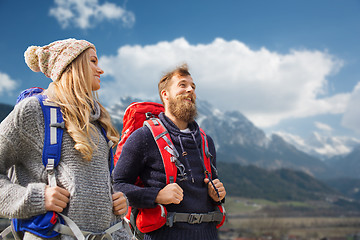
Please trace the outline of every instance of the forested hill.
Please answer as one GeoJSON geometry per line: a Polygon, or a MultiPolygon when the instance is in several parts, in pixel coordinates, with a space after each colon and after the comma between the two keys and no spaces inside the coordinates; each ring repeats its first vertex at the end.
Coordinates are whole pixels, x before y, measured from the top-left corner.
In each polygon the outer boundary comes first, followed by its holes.
{"type": "Polygon", "coordinates": [[[0,103],[0,122],[12,111],[13,107],[13,106],[5,104],[0,103]]]}
{"type": "Polygon", "coordinates": [[[275,201],[286,200],[294,200],[298,201],[309,200],[325,199],[326,196],[333,195],[340,195],[335,191],[322,182],[301,171],[285,169],[272,170],[267,170],[250,165],[246,166],[242,166],[236,163],[218,162],[218,166],[219,176],[226,186],[227,192],[230,196],[237,196],[249,198],[261,198],[275,201]]]}

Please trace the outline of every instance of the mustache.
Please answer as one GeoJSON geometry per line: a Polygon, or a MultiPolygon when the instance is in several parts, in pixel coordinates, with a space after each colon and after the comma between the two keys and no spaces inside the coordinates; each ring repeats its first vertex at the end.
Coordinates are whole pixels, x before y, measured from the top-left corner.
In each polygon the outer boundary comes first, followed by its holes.
{"type": "Polygon", "coordinates": [[[196,98],[195,97],[193,94],[188,94],[184,95],[180,95],[176,97],[181,100],[185,99],[189,99],[190,98],[192,103],[195,103],[196,98]]]}

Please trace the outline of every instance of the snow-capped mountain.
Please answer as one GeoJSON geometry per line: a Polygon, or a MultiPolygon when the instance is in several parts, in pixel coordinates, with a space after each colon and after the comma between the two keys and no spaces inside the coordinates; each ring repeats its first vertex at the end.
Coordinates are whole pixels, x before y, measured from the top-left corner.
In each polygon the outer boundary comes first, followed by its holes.
{"type": "MultiPolygon", "coordinates": [[[[268,137],[262,130],[258,128],[242,114],[237,111],[229,111],[225,112],[214,108],[207,102],[197,99],[198,112],[197,123],[213,138],[217,149],[217,161],[236,162],[245,165],[254,165],[268,169],[290,168],[291,169],[301,170],[320,178],[334,177],[334,171],[325,163],[318,158],[311,155],[311,151],[305,151],[300,148],[283,135],[279,134],[274,134],[268,137]]],[[[108,109],[116,126],[121,130],[123,114],[128,105],[135,101],[141,101],[138,99],[134,99],[128,97],[122,99],[108,109]]]]}
{"type": "Polygon", "coordinates": [[[353,151],[356,147],[360,145],[360,140],[352,137],[342,136],[344,137],[325,135],[319,132],[314,131],[307,139],[303,139],[298,136],[283,132],[276,132],[276,134],[282,137],[286,141],[290,143],[300,150],[305,152],[311,155],[326,161],[328,159],[335,157],[340,157],[345,156],[353,151]]]}
{"type": "Polygon", "coordinates": [[[140,102],[144,100],[128,97],[122,97],[119,102],[117,102],[113,105],[108,108],[107,109],[112,118],[115,123],[116,124],[122,123],[121,124],[122,126],[122,124],[124,113],[127,107],[133,102],[140,102]]]}

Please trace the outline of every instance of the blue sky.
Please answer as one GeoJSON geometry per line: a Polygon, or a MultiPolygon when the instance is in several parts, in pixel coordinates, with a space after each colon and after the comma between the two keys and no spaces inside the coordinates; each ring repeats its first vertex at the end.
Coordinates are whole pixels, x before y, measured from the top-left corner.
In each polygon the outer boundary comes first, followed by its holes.
{"type": "Polygon", "coordinates": [[[44,46],[54,41],[68,38],[85,39],[95,44],[100,61],[100,65],[105,71],[102,79],[102,89],[98,92],[106,106],[111,106],[123,96],[157,99],[157,82],[163,73],[184,62],[188,63],[197,87],[198,98],[209,101],[213,106],[223,110],[239,110],[257,126],[268,133],[277,132],[289,141],[306,150],[311,148],[319,153],[331,155],[349,152],[354,144],[360,143],[360,112],[358,105],[360,98],[360,0],[354,0],[273,0],[248,0],[200,1],[138,0],[119,1],[111,0],[36,0],[30,1],[0,0],[1,37],[0,42],[0,102],[14,104],[18,93],[23,89],[34,86],[48,87],[50,80],[41,74],[32,72],[24,62],[23,54],[27,47],[33,45],[44,46]]]}

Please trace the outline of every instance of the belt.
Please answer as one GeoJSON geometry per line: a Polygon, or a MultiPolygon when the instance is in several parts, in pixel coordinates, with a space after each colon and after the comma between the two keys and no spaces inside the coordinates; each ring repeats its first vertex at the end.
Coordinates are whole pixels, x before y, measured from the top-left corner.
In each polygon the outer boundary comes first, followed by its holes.
{"type": "Polygon", "coordinates": [[[167,222],[166,221],[167,226],[172,227],[174,223],[179,222],[183,222],[191,224],[199,224],[205,222],[221,222],[223,218],[223,214],[219,211],[213,211],[215,212],[203,213],[182,213],[170,212],[168,213],[167,222]]]}

